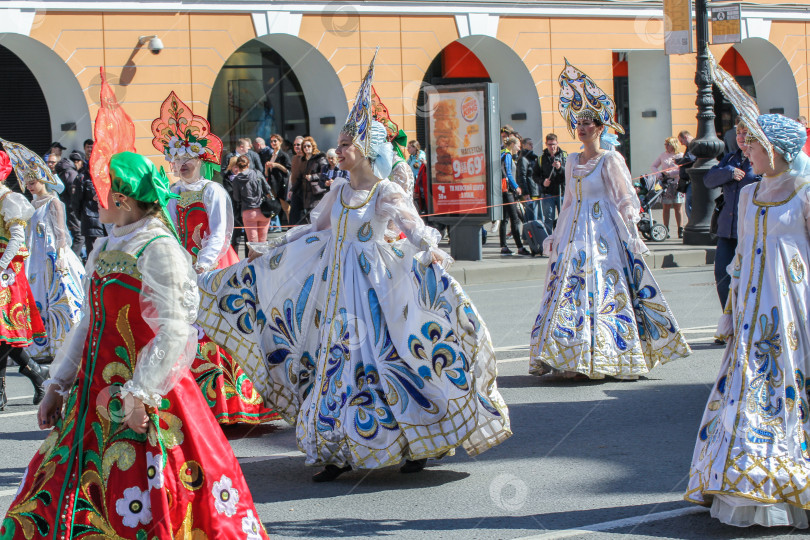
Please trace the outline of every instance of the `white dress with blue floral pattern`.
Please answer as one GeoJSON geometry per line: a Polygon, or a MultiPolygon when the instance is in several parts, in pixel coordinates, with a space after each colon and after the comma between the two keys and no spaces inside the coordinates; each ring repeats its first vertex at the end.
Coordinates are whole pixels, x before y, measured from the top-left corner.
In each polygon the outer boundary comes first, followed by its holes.
{"type": "Polygon", "coordinates": [[[711,507],[712,515],[725,523],[738,526],[753,525],[807,527],[810,507],[810,386],[807,379],[810,368],[810,347],[808,266],[810,262],[810,177],[797,177],[788,173],[775,178],[764,177],[761,183],[745,186],[740,193],[737,250],[729,269],[731,277],[730,300],[718,332],[727,338],[727,345],[716,383],[711,392],[700,426],[690,469],[686,500],[711,507]]]}
{"type": "Polygon", "coordinates": [[[296,228],[259,259],[206,275],[201,281],[202,304],[198,321],[206,333],[238,360],[267,402],[287,420],[295,424],[299,448],[306,453],[307,465],[350,465],[355,468],[374,468],[397,464],[404,458],[417,459],[439,456],[460,445],[473,456],[510,437],[508,410],[497,389],[495,357],[488,330],[457,282],[431,259],[445,255],[435,247],[439,234],[422,223],[411,200],[398,185],[383,179],[371,191],[356,191],[341,178],[313,212],[313,225],[296,228]],[[385,241],[385,232],[390,221],[409,238],[392,243],[385,241]]]}
{"type": "Polygon", "coordinates": [[[647,250],[635,227],[639,213],[639,201],[633,189],[623,157],[615,151],[609,151],[585,163],[579,164],[580,154],[572,154],[566,165],[566,193],[557,226],[549,243],[552,247],[542,306],[531,333],[530,373],[540,375],[551,372],[581,373],[595,379],[609,376],[633,378],[647,373],[658,364],[690,354],[690,350],[669,307],[641,255],[647,250]]]}

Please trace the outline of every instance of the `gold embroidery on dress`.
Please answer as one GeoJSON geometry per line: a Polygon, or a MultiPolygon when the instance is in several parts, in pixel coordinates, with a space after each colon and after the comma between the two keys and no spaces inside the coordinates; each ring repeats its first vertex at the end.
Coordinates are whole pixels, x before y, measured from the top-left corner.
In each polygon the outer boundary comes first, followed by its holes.
{"type": "Polygon", "coordinates": [[[799,254],[795,254],[788,264],[788,268],[789,274],[791,281],[795,284],[799,284],[804,279],[805,275],[805,269],[799,254]]]}
{"type": "Polygon", "coordinates": [[[140,281],[142,277],[140,272],[137,267],[137,257],[124,252],[115,250],[109,251],[102,251],[99,255],[96,265],[96,274],[102,278],[110,274],[117,273],[122,273],[130,276],[140,281]]]}

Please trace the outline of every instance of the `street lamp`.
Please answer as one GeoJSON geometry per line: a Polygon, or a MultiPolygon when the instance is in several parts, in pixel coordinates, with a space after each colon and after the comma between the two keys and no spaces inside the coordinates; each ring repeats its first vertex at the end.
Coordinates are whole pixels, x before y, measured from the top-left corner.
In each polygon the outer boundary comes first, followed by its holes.
{"type": "Polygon", "coordinates": [[[695,0],[695,6],[697,37],[697,67],[695,81],[698,88],[696,103],[698,110],[696,117],[698,121],[697,136],[691,143],[689,149],[697,159],[693,167],[688,170],[692,188],[692,211],[684,231],[683,243],[689,245],[711,245],[715,243],[709,231],[714,202],[718,189],[710,190],[705,187],[703,179],[707,171],[718,162],[714,159],[723,151],[724,143],[716,136],[714,122],[715,116],[713,108],[714,102],[712,91],[713,80],[711,74],[708,53],[708,19],[707,0],[695,0]]]}

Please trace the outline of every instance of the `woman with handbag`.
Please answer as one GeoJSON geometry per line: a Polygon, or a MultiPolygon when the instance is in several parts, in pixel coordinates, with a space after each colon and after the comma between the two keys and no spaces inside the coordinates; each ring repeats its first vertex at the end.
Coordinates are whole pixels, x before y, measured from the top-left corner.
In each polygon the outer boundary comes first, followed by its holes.
{"type": "Polygon", "coordinates": [[[512,237],[518,250],[519,255],[531,256],[530,252],[526,250],[522,243],[519,224],[521,221],[516,201],[521,194],[521,190],[514,177],[515,165],[515,157],[520,150],[520,140],[514,136],[510,136],[505,140],[504,147],[501,152],[502,191],[503,211],[503,216],[499,230],[501,250],[501,255],[511,255],[512,251],[507,246],[506,220],[510,222],[512,237]]]}
{"type": "Polygon", "coordinates": [[[250,169],[248,159],[241,155],[236,162],[236,166],[239,172],[234,178],[234,201],[242,207],[242,216],[246,234],[249,243],[262,243],[266,242],[271,217],[263,213],[261,208],[263,200],[272,192],[265,179],[254,170],[250,169]]]}
{"type": "Polygon", "coordinates": [[[674,210],[676,223],[678,227],[678,238],[683,238],[684,204],[686,195],[678,190],[679,172],[675,160],[679,159],[684,155],[678,152],[680,145],[676,137],[669,137],[664,142],[665,151],[656,158],[651,167],[653,173],[660,173],[660,180],[665,193],[662,197],[664,226],[669,230],[670,209],[674,210]]]}
{"type": "Polygon", "coordinates": [[[317,204],[323,197],[327,190],[320,183],[322,168],[330,166],[325,154],[319,151],[316,143],[312,137],[305,137],[302,143],[302,148],[306,163],[303,172],[304,204],[304,208],[307,215],[317,204]]]}

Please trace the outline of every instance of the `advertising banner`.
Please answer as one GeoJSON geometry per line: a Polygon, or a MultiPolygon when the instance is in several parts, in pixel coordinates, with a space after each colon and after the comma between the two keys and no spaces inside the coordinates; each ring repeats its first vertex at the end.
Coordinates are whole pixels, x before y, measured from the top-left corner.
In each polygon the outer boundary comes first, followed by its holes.
{"type": "Polygon", "coordinates": [[[669,55],[676,54],[688,54],[693,52],[692,43],[692,4],[691,0],[663,0],[664,14],[665,54],[669,55]]]}
{"type": "Polygon", "coordinates": [[[740,4],[732,4],[721,6],[711,6],[711,13],[712,44],[737,43],[741,43],[741,8],[740,4]]]}
{"type": "Polygon", "coordinates": [[[487,112],[488,106],[486,86],[479,85],[477,89],[432,92],[426,95],[427,109],[430,113],[428,125],[428,142],[431,183],[432,213],[448,213],[483,216],[488,214],[489,185],[487,181],[490,171],[488,165],[491,143],[488,131],[487,112]]]}

